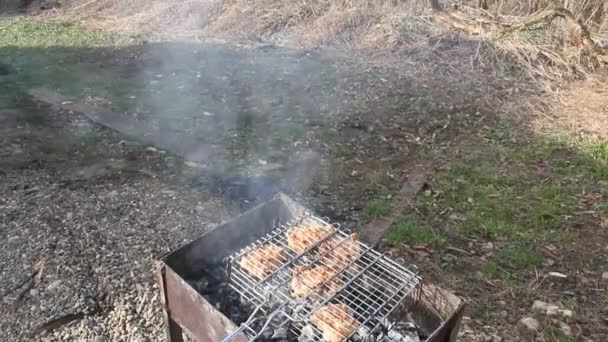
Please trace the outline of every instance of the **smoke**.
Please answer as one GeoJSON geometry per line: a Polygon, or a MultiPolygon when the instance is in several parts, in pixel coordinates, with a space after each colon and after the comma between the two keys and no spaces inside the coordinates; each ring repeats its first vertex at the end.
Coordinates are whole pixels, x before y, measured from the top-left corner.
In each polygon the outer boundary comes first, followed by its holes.
{"type": "Polygon", "coordinates": [[[276,47],[252,48],[213,44],[190,41],[149,43],[144,49],[136,74],[137,88],[129,110],[154,132],[161,141],[170,143],[172,147],[186,158],[205,165],[212,185],[227,187],[225,183],[240,184],[238,188],[246,187],[246,198],[256,197],[255,193],[282,191],[303,191],[311,185],[319,168],[321,157],[312,130],[319,125],[328,124],[333,114],[340,105],[340,100],[335,94],[339,81],[336,67],[317,56],[276,47]],[[243,177],[250,179],[243,185],[243,177]]]}

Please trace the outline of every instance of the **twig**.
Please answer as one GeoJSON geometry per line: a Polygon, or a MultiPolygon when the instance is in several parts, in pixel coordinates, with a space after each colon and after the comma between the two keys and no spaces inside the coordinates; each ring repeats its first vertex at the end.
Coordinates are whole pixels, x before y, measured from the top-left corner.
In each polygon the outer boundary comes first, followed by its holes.
{"type": "Polygon", "coordinates": [[[456,247],[451,246],[447,246],[449,247],[446,247],[446,250],[455,252],[470,256],[472,255],[471,253],[467,251],[456,247]]]}
{"type": "Polygon", "coordinates": [[[20,283],[13,287],[7,290],[3,293],[0,296],[0,300],[2,299],[11,293],[17,290],[25,285],[32,280],[32,278],[37,274],[33,273],[25,279],[20,283]]]}
{"type": "Polygon", "coordinates": [[[35,282],[33,278],[30,278],[28,282],[28,285],[21,290],[18,295],[13,305],[14,306],[16,307],[20,302],[28,291],[32,289],[36,284],[36,280],[35,282]]]}
{"type": "Polygon", "coordinates": [[[16,291],[31,282],[33,282],[27,287],[21,291],[17,297],[18,302],[28,290],[29,291],[35,284],[37,279],[40,279],[44,266],[45,260],[46,262],[47,257],[43,257],[37,261],[33,268],[35,268],[30,275],[23,280],[23,281],[12,288],[7,290],[0,296],[0,300],[15,291],[16,291]]]}
{"type": "Polygon", "coordinates": [[[70,11],[74,11],[81,8],[86,6],[95,2],[97,0],[92,0],[90,1],[89,1],[83,4],[77,6],[70,9],[70,11]]]}
{"type": "Polygon", "coordinates": [[[32,332],[30,336],[36,336],[40,334],[52,331],[60,327],[68,324],[77,320],[79,320],[85,317],[85,315],[82,311],[74,314],[68,314],[55,319],[53,319],[39,326],[32,332]]]}
{"type": "Polygon", "coordinates": [[[59,317],[48,321],[38,326],[34,330],[30,335],[31,337],[36,336],[43,333],[47,333],[52,331],[63,326],[82,319],[86,316],[96,315],[102,311],[102,307],[98,304],[90,313],[80,312],[68,314],[59,317]]]}

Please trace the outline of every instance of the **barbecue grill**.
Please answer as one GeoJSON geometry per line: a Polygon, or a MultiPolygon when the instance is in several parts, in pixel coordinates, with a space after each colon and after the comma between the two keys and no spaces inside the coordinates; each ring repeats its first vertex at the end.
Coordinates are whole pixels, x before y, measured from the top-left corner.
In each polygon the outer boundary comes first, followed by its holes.
{"type": "Polygon", "coordinates": [[[460,299],[430,284],[422,285],[414,267],[408,266],[401,260],[395,260],[385,253],[381,253],[358,241],[356,235],[310,213],[286,196],[279,194],[272,200],[250,211],[162,258],[158,263],[161,300],[165,313],[168,341],[182,341],[182,329],[186,330],[195,340],[204,342],[235,341],[298,341],[313,342],[326,340],[327,326],[317,316],[320,311],[336,314],[327,308],[343,308],[336,320],[352,322],[348,331],[340,331],[340,340],[359,341],[390,341],[403,340],[395,329],[403,318],[413,319],[424,334],[423,340],[431,342],[455,341],[464,304],[460,299]],[[258,249],[270,246],[282,250],[281,256],[267,261],[273,263],[271,268],[265,267],[263,272],[253,272],[246,258],[258,249]],[[309,244],[295,248],[289,238],[289,234],[300,227],[312,225],[323,227],[324,234],[309,244]],[[310,270],[325,269],[325,278],[315,281],[307,278],[310,270]],[[296,295],[294,279],[301,279],[305,291],[296,295]]]}
{"type": "MultiPolygon", "coordinates": [[[[310,316],[322,307],[331,303],[345,304],[360,326],[366,327],[365,332],[378,330],[388,317],[415,287],[420,283],[420,279],[413,271],[390,259],[387,254],[383,254],[360,242],[351,239],[351,231],[344,230],[306,212],[300,217],[286,224],[281,224],[273,231],[237,253],[230,258],[229,285],[240,294],[245,301],[257,305],[251,320],[258,314],[260,321],[267,317],[261,331],[257,331],[245,322],[235,333],[243,331],[250,340],[258,339],[266,326],[274,320],[283,320],[281,325],[288,325],[296,336],[301,335],[304,326],[310,323],[310,316]],[[271,246],[282,249],[286,254],[271,273],[258,280],[240,265],[244,257],[259,247],[271,246]],[[292,250],[287,239],[290,230],[311,226],[324,227],[327,234],[303,249],[292,250]],[[291,294],[290,283],[294,277],[299,277],[310,294],[302,298],[291,294]],[[327,270],[329,275],[319,282],[306,276],[305,270],[314,270],[315,267],[327,270]],[[332,248],[324,253],[318,253],[321,248],[329,244],[332,248]],[[333,291],[322,291],[323,287],[329,284],[333,285],[333,291]],[[335,260],[341,261],[336,265],[335,260]]],[[[311,326],[308,340],[315,341],[322,341],[322,333],[311,326]]],[[[342,339],[351,338],[358,332],[354,329],[342,339]]]]}

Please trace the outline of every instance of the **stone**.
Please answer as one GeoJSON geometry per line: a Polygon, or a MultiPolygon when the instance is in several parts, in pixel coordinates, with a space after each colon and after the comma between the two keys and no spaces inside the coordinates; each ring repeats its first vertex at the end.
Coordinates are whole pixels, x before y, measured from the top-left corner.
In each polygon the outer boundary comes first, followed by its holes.
{"type": "Polygon", "coordinates": [[[566,279],[568,276],[562,273],[558,272],[550,272],[546,275],[549,277],[562,279],[566,279]]]}
{"type": "Polygon", "coordinates": [[[555,265],[555,261],[554,260],[550,258],[546,258],[543,262],[543,266],[548,267],[554,266],[555,265]]]}
{"type": "Polygon", "coordinates": [[[54,290],[55,289],[60,286],[62,281],[60,280],[55,280],[47,286],[47,290],[50,291],[54,290]]]}
{"type": "Polygon", "coordinates": [[[482,245],[482,249],[486,251],[490,251],[494,249],[494,244],[492,242],[488,242],[482,245]]]}
{"type": "Polygon", "coordinates": [[[560,311],[559,307],[555,305],[548,305],[546,308],[546,315],[549,316],[555,316],[559,315],[560,311]]]}
{"type": "Polygon", "coordinates": [[[571,327],[564,322],[559,322],[559,330],[566,336],[572,336],[572,331],[571,327]]]}
{"type": "Polygon", "coordinates": [[[464,215],[460,213],[453,213],[449,215],[449,219],[457,221],[465,221],[466,219],[465,215],[464,215]]]}
{"type": "Polygon", "coordinates": [[[604,272],[601,277],[601,278],[603,281],[607,281],[608,283],[608,272],[604,272]]]}
{"type": "Polygon", "coordinates": [[[573,317],[574,315],[573,311],[568,309],[563,309],[565,310],[559,310],[560,315],[564,317],[569,318],[573,317]]]}
{"type": "Polygon", "coordinates": [[[532,306],[532,309],[533,311],[545,313],[547,310],[547,306],[548,308],[549,304],[538,300],[535,300],[532,306]]]}
{"type": "Polygon", "coordinates": [[[531,317],[525,317],[518,321],[517,325],[521,333],[527,336],[533,336],[537,334],[540,328],[540,323],[535,319],[531,317]]]}

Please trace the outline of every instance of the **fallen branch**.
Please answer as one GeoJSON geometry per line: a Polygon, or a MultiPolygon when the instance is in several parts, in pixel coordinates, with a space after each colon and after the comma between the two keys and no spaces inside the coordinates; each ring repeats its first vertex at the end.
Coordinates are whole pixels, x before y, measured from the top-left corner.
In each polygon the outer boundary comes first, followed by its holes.
{"type": "Polygon", "coordinates": [[[509,28],[505,29],[500,33],[504,34],[519,30],[525,30],[533,26],[543,23],[551,23],[557,18],[564,19],[567,25],[571,28],[570,31],[573,31],[573,38],[569,41],[574,45],[581,45],[588,49],[599,59],[608,62],[604,57],[608,54],[608,52],[593,40],[589,30],[580,19],[576,19],[572,12],[564,8],[559,8],[547,11],[540,15],[527,21],[514,25],[509,28]]]}
{"type": "Polygon", "coordinates": [[[458,17],[451,13],[443,9],[437,0],[429,0],[434,14],[439,19],[457,29],[473,35],[481,35],[493,30],[499,35],[503,35],[512,33],[516,31],[523,31],[540,24],[551,24],[556,18],[560,18],[564,20],[571,37],[568,41],[573,45],[580,45],[589,51],[599,62],[608,64],[608,51],[595,42],[592,38],[589,30],[581,20],[576,18],[572,12],[565,8],[558,8],[545,11],[539,15],[522,22],[514,24],[495,23],[493,26],[486,24],[474,25],[467,21],[458,17]]]}
{"type": "Polygon", "coordinates": [[[473,25],[455,16],[451,13],[444,10],[437,0],[430,0],[431,8],[432,6],[433,13],[437,18],[445,22],[455,28],[470,34],[480,35],[487,31],[480,25],[473,25]]]}

